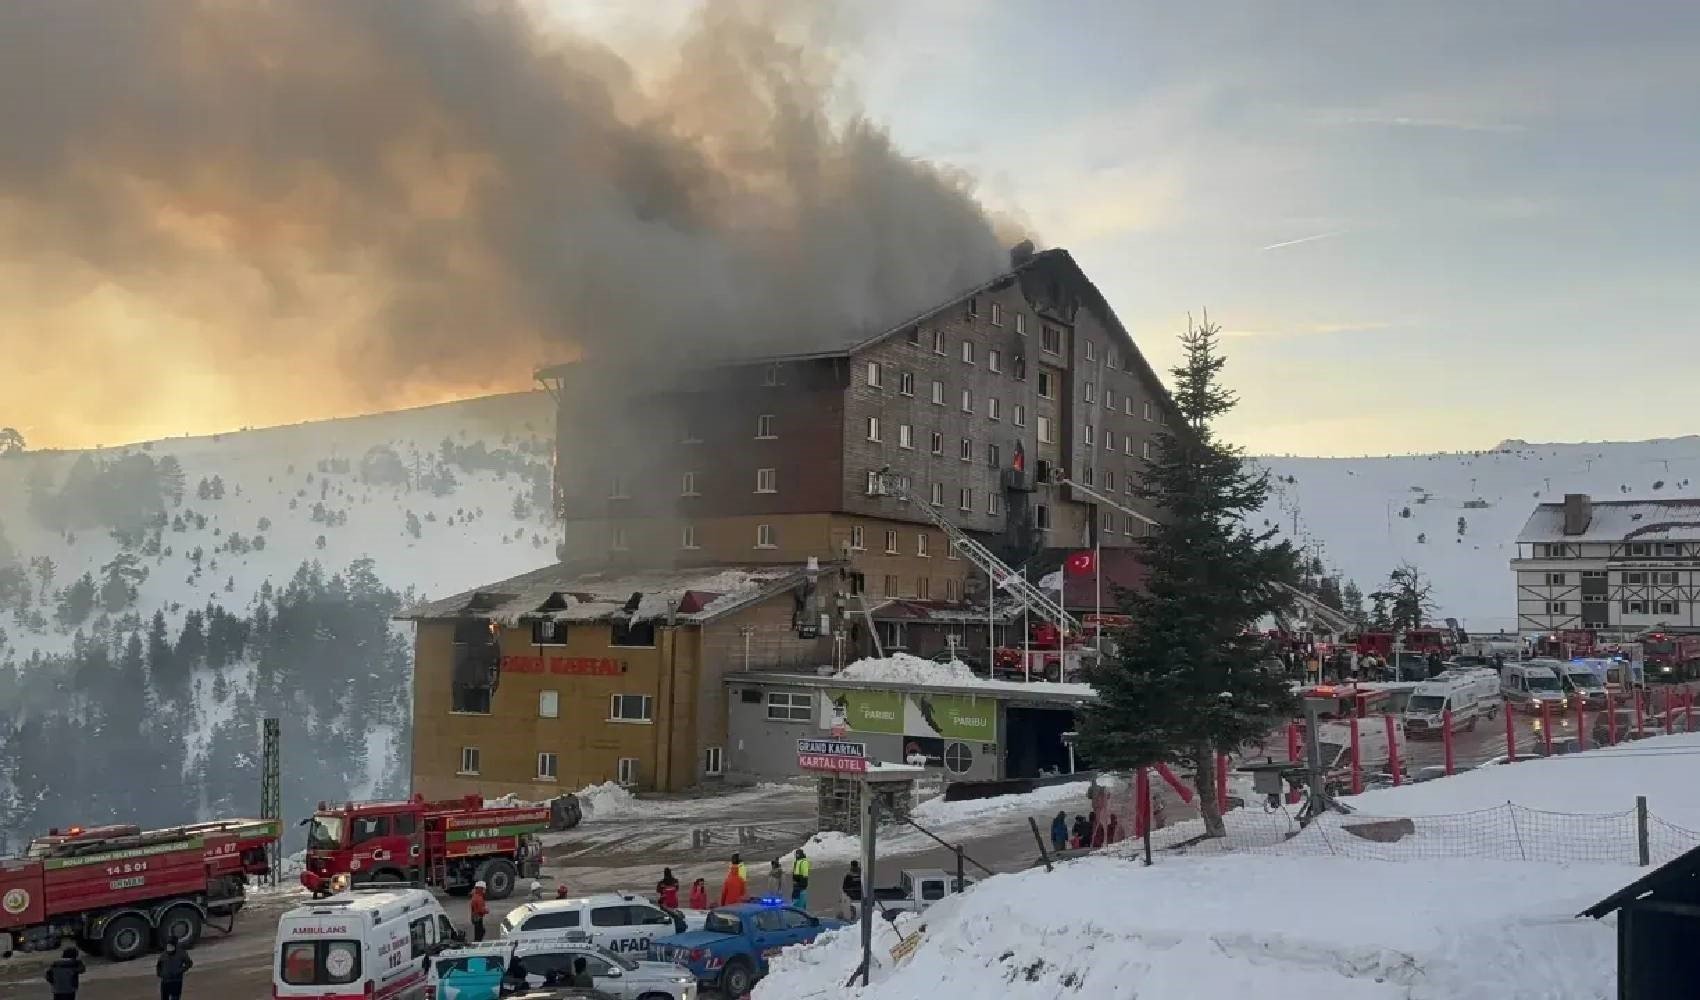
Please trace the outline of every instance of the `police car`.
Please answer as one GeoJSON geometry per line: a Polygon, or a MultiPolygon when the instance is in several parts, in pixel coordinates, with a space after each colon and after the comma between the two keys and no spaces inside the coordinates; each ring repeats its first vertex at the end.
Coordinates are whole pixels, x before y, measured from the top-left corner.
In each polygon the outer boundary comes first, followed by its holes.
{"type": "Polygon", "coordinates": [[[499,927],[502,939],[519,939],[541,935],[558,935],[564,932],[581,932],[592,942],[618,954],[645,955],[654,939],[702,927],[704,915],[701,911],[669,910],[632,893],[610,893],[599,895],[522,904],[508,912],[499,927]]]}
{"type": "Polygon", "coordinates": [[[446,950],[431,959],[425,991],[425,1000],[497,1000],[511,995],[513,989],[544,988],[552,975],[570,976],[578,960],[584,961],[597,995],[622,1000],[697,1000],[697,985],[693,976],[673,963],[634,960],[588,942],[580,932],[556,933],[526,938],[489,942],[446,950]],[[526,979],[523,986],[507,975],[516,960],[526,979]]]}

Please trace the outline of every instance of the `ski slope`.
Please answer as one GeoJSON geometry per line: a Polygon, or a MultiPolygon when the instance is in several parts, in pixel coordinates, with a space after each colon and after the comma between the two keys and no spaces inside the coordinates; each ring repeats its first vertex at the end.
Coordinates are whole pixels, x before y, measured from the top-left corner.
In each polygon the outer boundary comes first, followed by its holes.
{"type": "Polygon", "coordinates": [[[1509,562],[1515,554],[1515,538],[1537,503],[1560,501],[1566,493],[1586,493],[1598,500],[1700,497],[1700,436],[1631,443],[1537,444],[1509,440],[1490,452],[1359,458],[1264,457],[1257,460],[1271,472],[1275,490],[1256,523],[1275,525],[1367,594],[1385,585],[1389,572],[1402,562],[1414,563],[1433,583],[1440,617],[1457,617],[1470,631],[1515,631],[1515,590],[1509,562]]]}

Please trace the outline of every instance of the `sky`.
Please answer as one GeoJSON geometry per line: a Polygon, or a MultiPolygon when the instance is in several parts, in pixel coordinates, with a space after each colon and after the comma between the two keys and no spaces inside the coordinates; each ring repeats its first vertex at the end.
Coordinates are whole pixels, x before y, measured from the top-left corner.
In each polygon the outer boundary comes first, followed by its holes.
{"type": "MultiPolygon", "coordinates": [[[[1485,449],[1500,441],[1632,440],[1694,431],[1684,387],[1700,381],[1700,127],[1692,108],[1700,83],[1700,4],[1670,0],[1612,4],[1567,0],[1415,3],[1098,0],[913,0],[801,5],[752,0],[804,15],[808,41],[838,67],[837,113],[871,118],[908,154],[960,170],[1007,229],[1071,251],[1103,291],[1159,371],[1176,362],[1175,334],[1206,310],[1226,335],[1229,381],[1243,399],[1223,431],[1255,454],[1351,455],[1485,449]]],[[[662,38],[685,22],[692,0],[522,0],[571,27],[607,41],[636,64],[668,58],[662,38]]],[[[245,391],[212,369],[181,373],[179,398],[220,401],[193,431],[229,428],[245,391]]],[[[130,299],[90,295],[77,315],[118,328],[146,326],[130,299]]],[[[272,423],[315,392],[305,384],[240,420],[272,423]]],[[[103,357],[107,368],[147,359],[146,344],[125,344],[103,357]]],[[[356,315],[328,300],[303,317],[356,315]]],[[[13,276],[35,284],[48,259],[13,276]]],[[[161,410],[168,424],[202,403],[161,410]]]]}

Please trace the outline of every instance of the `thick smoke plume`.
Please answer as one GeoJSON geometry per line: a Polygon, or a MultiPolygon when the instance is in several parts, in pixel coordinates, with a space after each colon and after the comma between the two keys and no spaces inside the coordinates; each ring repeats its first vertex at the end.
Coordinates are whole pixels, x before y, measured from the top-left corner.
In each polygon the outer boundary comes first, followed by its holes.
{"type": "Polygon", "coordinates": [[[28,428],[35,443],[81,443],[300,418],[528,385],[531,365],[583,355],[676,360],[762,350],[806,350],[843,333],[891,324],[998,270],[1001,254],[994,226],[957,176],[905,156],[867,121],[830,119],[831,67],[748,8],[711,2],[667,51],[624,54],[541,23],[517,3],[467,0],[59,0],[0,4],[0,364],[0,421],[28,428]]]}

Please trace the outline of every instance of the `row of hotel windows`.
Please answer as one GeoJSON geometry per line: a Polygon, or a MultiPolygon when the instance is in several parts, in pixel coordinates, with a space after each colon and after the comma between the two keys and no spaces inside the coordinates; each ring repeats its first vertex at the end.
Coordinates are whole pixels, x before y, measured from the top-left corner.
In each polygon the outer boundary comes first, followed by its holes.
{"type": "MultiPolygon", "coordinates": [[[[1633,558],[1666,557],[1680,557],[1683,553],[1683,543],[1664,542],[1662,543],[1628,543],[1623,546],[1622,557],[1633,558]]],[[[1559,559],[1576,557],[1573,543],[1538,543],[1533,545],[1533,558],[1550,558],[1559,559]]]]}
{"type": "MultiPolygon", "coordinates": [[[[1045,444],[1055,443],[1054,427],[1052,419],[1040,414],[1036,419],[1037,442],[1045,444]]],[[[869,441],[883,444],[884,426],[880,417],[871,416],[866,419],[866,436],[869,441]]],[[[897,446],[910,451],[914,448],[914,434],[912,424],[897,424],[897,446]]],[[[972,438],[960,438],[959,456],[962,461],[971,461],[973,448],[972,438]]],[[[935,455],[943,454],[942,433],[930,432],[930,452],[935,455]]],[[[1115,432],[1106,429],[1102,435],[1104,449],[1111,452],[1117,448],[1115,432]]],[[[1098,436],[1092,423],[1084,426],[1084,444],[1089,447],[1094,446],[1098,436]]],[[[1134,456],[1134,439],[1132,435],[1124,435],[1121,439],[1124,455],[1134,456]]],[[[1149,461],[1155,456],[1151,441],[1140,443],[1140,457],[1149,461]]],[[[1024,409],[1018,404],[1013,409],[1013,423],[1017,426],[1025,427],[1024,409]]],[[[994,398],[991,402],[992,419],[997,419],[998,401],[994,398]]],[[[968,410],[967,390],[964,390],[964,409],[968,410]]],[[[998,464],[995,459],[991,462],[995,468],[998,464]]],[[[996,449],[996,444],[988,448],[996,449]]]]}
{"type": "MultiPolygon", "coordinates": [[[[885,388],[884,367],[878,360],[866,363],[865,376],[866,384],[872,388],[885,388]]],[[[1051,371],[1042,370],[1038,373],[1037,394],[1042,398],[1054,398],[1055,377],[1051,371]]],[[[905,371],[898,374],[897,390],[899,395],[913,397],[915,393],[914,373],[905,371]]],[[[1167,424],[1166,416],[1149,401],[1142,403],[1141,414],[1144,420],[1167,424]]],[[[945,383],[939,379],[931,382],[931,401],[934,405],[945,406],[947,395],[945,383]]],[[[987,352],[988,369],[994,372],[1002,372],[1001,353],[993,348],[987,352]]],[[[974,413],[971,389],[962,389],[959,403],[963,412],[974,413]]],[[[1095,383],[1087,380],[1083,386],[1084,402],[1095,403],[1095,383]]],[[[1129,393],[1122,398],[1126,416],[1135,416],[1135,398],[1129,393]]],[[[1115,411],[1115,391],[1105,386],[1104,403],[1106,410],[1115,411]]],[[[964,362],[973,364],[973,343],[965,340],[962,345],[964,362]]],[[[1024,360],[1018,357],[1015,362],[1014,376],[1021,381],[1026,379],[1024,360]]],[[[994,396],[988,402],[988,415],[990,419],[998,420],[999,402],[994,396]]],[[[1016,406],[1017,423],[1020,423],[1021,408],[1016,406]]]]}
{"type": "MultiPolygon", "coordinates": [[[[1625,585],[1646,585],[1650,580],[1653,585],[1677,585],[1680,575],[1674,571],[1633,571],[1621,573],[1621,583],[1625,585]]],[[[1570,577],[1565,572],[1551,572],[1546,574],[1547,585],[1564,586],[1570,577]]],[[[1583,571],[1580,575],[1584,580],[1593,579],[1606,579],[1606,571],[1583,571]]]]}
{"type": "MultiPolygon", "coordinates": [[[[616,781],[623,786],[635,786],[641,782],[641,758],[624,757],[617,760],[616,781]]],[[[481,748],[476,746],[461,746],[458,775],[477,776],[481,774],[481,748]]],[[[539,752],[536,756],[536,780],[553,781],[558,779],[559,754],[553,752],[539,752]]],[[[704,748],[703,772],[704,776],[721,776],[723,772],[723,748],[716,746],[704,748]]]]}
{"type": "MultiPolygon", "coordinates": [[[[1649,614],[1671,616],[1680,614],[1678,601],[1661,601],[1651,602],[1643,600],[1620,601],[1620,613],[1626,615],[1645,615],[1649,614]]],[[[1547,615],[1569,615],[1570,601],[1546,601],[1545,606],[1547,615]]]]}
{"type": "MultiPolygon", "coordinates": [[[[1060,355],[1062,350],[1062,328],[1049,324],[1042,324],[1041,337],[1041,348],[1048,353],[1060,355]]],[[[988,314],[991,325],[1000,327],[1004,325],[1002,303],[990,300],[988,314]]],[[[966,302],[966,312],[971,319],[981,316],[979,296],[970,296],[966,302]]],[[[1025,335],[1027,326],[1025,313],[1017,311],[1013,314],[1014,331],[1019,335],[1025,335]]],[[[1089,340],[1082,340],[1082,347],[1085,361],[1094,363],[1097,359],[1096,345],[1089,340]]],[[[1114,369],[1120,366],[1119,354],[1113,348],[1105,351],[1103,362],[1109,368],[1114,369]]],[[[945,354],[943,330],[934,330],[932,336],[934,353],[945,354]]],[[[918,344],[920,340],[920,327],[914,327],[909,330],[908,339],[911,344],[918,344]]]]}

